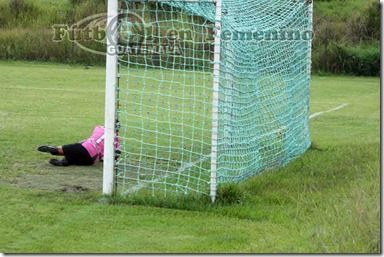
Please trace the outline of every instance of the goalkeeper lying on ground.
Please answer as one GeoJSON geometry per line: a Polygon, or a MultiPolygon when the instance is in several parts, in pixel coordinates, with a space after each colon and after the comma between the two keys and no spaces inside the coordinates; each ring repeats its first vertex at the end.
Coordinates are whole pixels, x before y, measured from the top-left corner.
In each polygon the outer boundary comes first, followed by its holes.
{"type": "MultiPolygon", "coordinates": [[[[91,136],[87,139],[79,143],[67,144],[62,146],[54,147],[45,145],[38,147],[37,151],[50,153],[53,155],[65,156],[63,159],[51,159],[49,163],[56,166],[83,165],[90,165],[94,164],[98,162],[103,159],[104,153],[104,126],[96,126],[91,136]]],[[[116,136],[115,139],[116,144],[115,147],[117,153],[120,153],[119,149],[120,145],[120,138],[116,136]]]]}

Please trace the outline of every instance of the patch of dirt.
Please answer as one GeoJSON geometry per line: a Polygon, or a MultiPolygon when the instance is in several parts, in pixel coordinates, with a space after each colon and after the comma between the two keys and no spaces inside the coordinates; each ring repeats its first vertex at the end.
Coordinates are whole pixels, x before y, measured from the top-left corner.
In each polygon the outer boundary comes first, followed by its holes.
{"type": "Polygon", "coordinates": [[[81,192],[98,190],[102,191],[102,182],[103,176],[102,165],[87,166],[85,167],[79,166],[59,167],[55,167],[48,164],[42,168],[40,174],[27,174],[19,178],[13,183],[16,187],[23,188],[32,189],[40,191],[52,191],[75,192],[81,192]]]}
{"type": "Polygon", "coordinates": [[[64,186],[61,190],[61,191],[66,192],[82,192],[89,191],[89,189],[81,186],[73,185],[75,186],[64,186]]]}

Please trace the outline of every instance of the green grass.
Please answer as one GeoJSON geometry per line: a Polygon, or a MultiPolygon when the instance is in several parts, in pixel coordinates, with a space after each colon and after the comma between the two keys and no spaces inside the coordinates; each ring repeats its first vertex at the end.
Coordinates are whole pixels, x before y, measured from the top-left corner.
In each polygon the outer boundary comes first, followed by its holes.
{"type": "Polygon", "coordinates": [[[11,253],[250,253],[380,253],[380,78],[342,77],[338,76],[322,77],[314,76],[311,85],[311,113],[328,110],[348,102],[345,108],[316,117],[310,122],[313,147],[301,157],[283,168],[256,176],[237,186],[227,188],[218,203],[211,205],[199,199],[185,200],[173,203],[150,200],[137,201],[130,199],[104,199],[101,194],[102,166],[58,168],[48,165],[49,156],[36,151],[37,146],[44,144],[61,144],[79,141],[87,137],[95,125],[104,122],[104,69],[54,64],[14,62],[0,62],[0,143],[0,190],[3,206],[0,215],[0,252],[11,253]],[[89,190],[82,192],[68,192],[75,184],[89,190]]]}
{"type": "Polygon", "coordinates": [[[377,0],[347,0],[349,1],[341,0],[333,0],[329,1],[320,1],[314,2],[314,14],[328,17],[333,20],[343,21],[347,21],[350,19],[350,15],[354,13],[359,12],[369,7],[373,2],[377,2],[377,0]]]}

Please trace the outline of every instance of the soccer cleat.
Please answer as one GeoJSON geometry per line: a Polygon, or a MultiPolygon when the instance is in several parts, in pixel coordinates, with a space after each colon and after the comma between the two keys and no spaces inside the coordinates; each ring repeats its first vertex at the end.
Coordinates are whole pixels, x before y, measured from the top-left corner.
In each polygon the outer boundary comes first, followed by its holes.
{"type": "Polygon", "coordinates": [[[55,166],[69,166],[69,165],[68,161],[64,158],[60,160],[56,159],[52,159],[48,162],[51,164],[55,166]]]}
{"type": "Polygon", "coordinates": [[[56,147],[44,146],[46,145],[38,147],[38,149],[37,150],[41,152],[48,152],[52,154],[53,155],[58,155],[58,151],[56,147]]]}

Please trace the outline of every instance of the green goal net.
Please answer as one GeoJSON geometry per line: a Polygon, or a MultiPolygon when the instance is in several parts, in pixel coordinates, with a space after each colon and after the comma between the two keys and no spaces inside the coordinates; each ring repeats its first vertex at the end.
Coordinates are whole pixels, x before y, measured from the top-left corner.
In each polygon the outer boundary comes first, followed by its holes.
{"type": "Polygon", "coordinates": [[[309,96],[312,24],[312,2],[307,0],[196,0],[182,1],[160,0],[154,1],[123,0],[119,2],[118,37],[118,77],[116,115],[119,119],[119,135],[121,142],[121,153],[114,166],[116,190],[122,194],[140,194],[165,197],[174,194],[209,194],[214,198],[218,186],[224,183],[242,181],[267,170],[283,166],[306,151],[310,145],[309,130],[309,96]]]}

